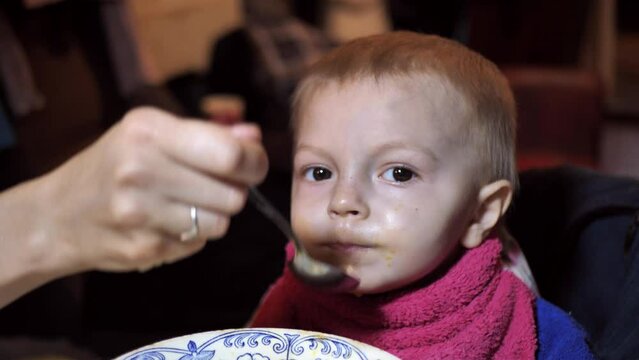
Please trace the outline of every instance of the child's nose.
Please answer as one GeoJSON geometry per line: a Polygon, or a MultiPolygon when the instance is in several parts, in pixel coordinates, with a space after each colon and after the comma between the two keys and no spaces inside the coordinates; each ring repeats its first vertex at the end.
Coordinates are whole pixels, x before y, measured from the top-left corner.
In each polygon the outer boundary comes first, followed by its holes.
{"type": "Polygon", "coordinates": [[[369,208],[355,185],[341,184],[336,187],[336,188],[329,204],[328,212],[330,217],[349,217],[366,218],[369,214],[369,208]]]}

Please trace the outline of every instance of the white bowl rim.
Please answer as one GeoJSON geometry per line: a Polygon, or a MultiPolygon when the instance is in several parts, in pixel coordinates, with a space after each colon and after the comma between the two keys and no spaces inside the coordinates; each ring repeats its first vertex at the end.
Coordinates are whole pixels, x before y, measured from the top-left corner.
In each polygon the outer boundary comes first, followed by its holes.
{"type": "Polygon", "coordinates": [[[267,346],[271,347],[270,351],[276,351],[286,357],[281,359],[291,359],[302,360],[309,358],[302,355],[308,349],[313,349],[312,360],[318,359],[317,350],[324,356],[320,359],[377,360],[399,360],[398,358],[378,348],[346,337],[314,331],[284,328],[234,328],[230,329],[215,330],[184,335],[159,341],[139,348],[118,356],[115,360],[131,360],[146,359],[153,360],[186,359],[197,359],[196,354],[211,354],[211,360],[218,360],[211,351],[217,346],[223,345],[227,348],[237,346],[243,350],[256,350],[267,346]]]}

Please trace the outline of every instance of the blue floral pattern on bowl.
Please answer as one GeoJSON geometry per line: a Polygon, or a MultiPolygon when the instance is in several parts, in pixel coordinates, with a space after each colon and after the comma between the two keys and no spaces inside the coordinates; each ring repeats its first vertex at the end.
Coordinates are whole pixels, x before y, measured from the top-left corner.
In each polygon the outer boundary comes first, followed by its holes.
{"type": "Polygon", "coordinates": [[[118,360],[307,360],[335,360],[339,359],[358,360],[399,360],[395,357],[374,347],[342,337],[322,333],[288,329],[264,328],[254,328],[250,329],[234,329],[193,334],[164,341],[133,351],[118,358],[118,360]]]}

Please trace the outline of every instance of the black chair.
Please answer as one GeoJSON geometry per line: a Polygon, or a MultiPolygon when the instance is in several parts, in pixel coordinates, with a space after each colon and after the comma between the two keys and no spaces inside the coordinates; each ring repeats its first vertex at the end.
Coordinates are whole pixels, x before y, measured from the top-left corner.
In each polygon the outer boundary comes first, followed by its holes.
{"type": "Polygon", "coordinates": [[[519,241],[528,259],[542,296],[571,314],[585,329],[589,335],[593,349],[602,359],[636,359],[639,355],[639,245],[637,229],[639,225],[639,181],[601,174],[594,171],[573,167],[554,168],[524,171],[520,174],[521,190],[516,194],[512,208],[507,217],[507,223],[512,233],[519,241]]]}

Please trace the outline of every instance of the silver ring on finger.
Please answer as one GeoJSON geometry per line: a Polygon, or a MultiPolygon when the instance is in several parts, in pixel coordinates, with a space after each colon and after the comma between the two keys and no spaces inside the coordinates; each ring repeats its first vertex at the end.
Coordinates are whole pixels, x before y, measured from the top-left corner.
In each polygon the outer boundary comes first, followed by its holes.
{"type": "Polygon", "coordinates": [[[190,206],[190,212],[191,226],[189,230],[185,231],[180,234],[180,241],[184,242],[188,242],[193,240],[197,238],[199,234],[198,211],[196,206],[190,206]]]}

